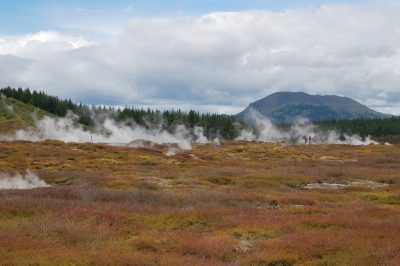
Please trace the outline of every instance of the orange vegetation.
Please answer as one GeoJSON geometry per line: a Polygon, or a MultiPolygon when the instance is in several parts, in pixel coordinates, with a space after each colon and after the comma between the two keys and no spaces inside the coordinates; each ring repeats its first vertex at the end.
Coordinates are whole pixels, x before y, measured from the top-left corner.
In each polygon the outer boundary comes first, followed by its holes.
{"type": "Polygon", "coordinates": [[[0,142],[0,172],[25,171],[29,168],[53,187],[28,190],[0,190],[0,259],[3,265],[394,265],[400,265],[400,146],[291,145],[248,142],[227,142],[219,146],[197,145],[191,150],[169,157],[165,155],[166,147],[142,148],[115,147],[98,144],[68,144],[56,141],[37,143],[19,141],[15,142],[0,142]],[[359,179],[386,186],[367,187],[349,186],[334,188],[305,189],[309,183],[330,183],[350,184],[359,179]]]}

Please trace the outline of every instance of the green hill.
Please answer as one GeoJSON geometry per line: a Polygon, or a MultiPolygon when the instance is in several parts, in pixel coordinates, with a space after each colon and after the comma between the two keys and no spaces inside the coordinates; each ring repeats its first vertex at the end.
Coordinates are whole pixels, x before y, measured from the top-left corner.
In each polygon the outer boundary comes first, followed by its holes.
{"type": "Polygon", "coordinates": [[[311,95],[301,92],[277,92],[250,104],[246,109],[237,115],[238,118],[252,122],[252,110],[255,110],[264,116],[269,118],[275,122],[282,123],[292,122],[298,118],[307,118],[312,121],[331,120],[369,119],[390,117],[390,116],[373,110],[365,106],[350,98],[331,95],[322,96],[318,95],[311,95]]]}
{"type": "Polygon", "coordinates": [[[12,98],[8,98],[0,96],[0,133],[10,133],[16,130],[34,126],[35,124],[35,119],[41,119],[44,115],[51,116],[55,116],[46,112],[31,105],[23,103],[19,101],[12,98]]]}

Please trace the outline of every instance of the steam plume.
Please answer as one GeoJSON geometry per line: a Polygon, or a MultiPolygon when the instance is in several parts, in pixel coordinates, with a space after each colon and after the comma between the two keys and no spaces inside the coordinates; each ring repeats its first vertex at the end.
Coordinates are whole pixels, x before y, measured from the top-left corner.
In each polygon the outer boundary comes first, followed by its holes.
{"type": "Polygon", "coordinates": [[[11,176],[3,173],[0,173],[0,189],[29,189],[41,187],[47,187],[49,186],[46,182],[42,180],[36,175],[30,171],[28,170],[26,174],[24,175],[17,173],[16,174],[11,176]]]}
{"type": "MultiPolygon", "coordinates": [[[[172,133],[164,129],[159,125],[154,125],[147,128],[140,125],[129,126],[123,123],[118,123],[107,117],[100,119],[97,123],[96,128],[92,132],[85,130],[81,124],[75,122],[73,115],[70,115],[64,118],[54,118],[46,116],[36,122],[36,127],[17,131],[13,134],[0,136],[0,140],[10,141],[15,140],[41,141],[46,139],[59,140],[66,142],[86,142],[107,143],[117,145],[123,145],[136,140],[141,140],[148,141],[160,144],[167,144],[176,143],[180,149],[192,149],[192,142],[207,144],[219,145],[220,142],[218,138],[211,140],[204,136],[204,128],[195,126],[193,129],[189,129],[182,125],[177,126],[172,133]]],[[[301,143],[303,136],[311,137],[313,143],[347,144],[356,145],[361,145],[376,144],[370,137],[363,139],[357,135],[342,135],[334,130],[326,131],[321,130],[309,121],[305,119],[299,119],[288,129],[282,129],[273,124],[269,119],[263,116],[255,110],[251,110],[251,118],[255,125],[255,129],[246,129],[242,130],[236,140],[272,142],[293,142],[301,143]]],[[[175,154],[176,149],[171,149],[168,154],[171,155],[175,154]]]]}
{"type": "Polygon", "coordinates": [[[90,132],[84,129],[81,125],[76,123],[71,117],[59,118],[56,119],[51,117],[46,116],[37,122],[35,128],[19,130],[12,135],[0,136],[0,140],[12,141],[13,140],[19,140],[40,141],[48,139],[59,140],[66,142],[91,142],[117,144],[124,144],[137,140],[145,140],[161,144],[168,143],[176,143],[182,149],[191,149],[192,140],[201,143],[207,143],[208,139],[204,136],[202,127],[195,127],[193,133],[188,129],[182,125],[177,126],[172,133],[159,127],[148,129],[140,125],[130,126],[120,123],[118,123],[111,119],[107,118],[96,128],[95,132],[90,132]],[[195,138],[193,140],[193,134],[195,138]]]}
{"type": "Polygon", "coordinates": [[[268,119],[255,110],[253,108],[250,113],[250,118],[254,122],[256,130],[246,129],[242,130],[237,140],[272,142],[277,142],[281,141],[288,142],[293,142],[302,143],[302,136],[311,137],[313,143],[347,144],[354,145],[361,145],[378,144],[369,137],[363,139],[357,135],[350,135],[346,134],[342,135],[334,130],[323,131],[306,119],[299,119],[288,129],[282,130],[275,125],[268,119]]]}

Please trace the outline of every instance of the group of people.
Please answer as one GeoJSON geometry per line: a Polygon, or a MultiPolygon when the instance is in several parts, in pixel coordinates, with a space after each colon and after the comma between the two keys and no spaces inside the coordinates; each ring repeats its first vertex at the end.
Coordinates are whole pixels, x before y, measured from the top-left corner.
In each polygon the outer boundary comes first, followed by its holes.
{"type": "Polygon", "coordinates": [[[302,138],[306,145],[307,144],[312,144],[312,137],[310,136],[307,138],[308,137],[304,135],[302,138]]]}

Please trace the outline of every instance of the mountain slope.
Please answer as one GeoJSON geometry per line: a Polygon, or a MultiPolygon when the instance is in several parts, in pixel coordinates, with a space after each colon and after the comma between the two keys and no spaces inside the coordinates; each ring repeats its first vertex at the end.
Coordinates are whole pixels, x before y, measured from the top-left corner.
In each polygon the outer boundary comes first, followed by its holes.
{"type": "Polygon", "coordinates": [[[252,122],[252,110],[254,110],[278,123],[291,122],[301,117],[310,119],[312,121],[329,120],[333,119],[338,120],[378,118],[389,117],[389,115],[377,112],[361,104],[350,98],[331,95],[324,96],[316,95],[311,95],[301,92],[277,92],[250,104],[246,109],[237,115],[238,118],[252,122]]]}
{"type": "Polygon", "coordinates": [[[46,112],[31,105],[23,103],[19,101],[12,98],[0,97],[0,133],[9,133],[19,129],[30,127],[35,125],[35,119],[40,119],[46,115],[51,117],[55,116],[46,112]]]}

